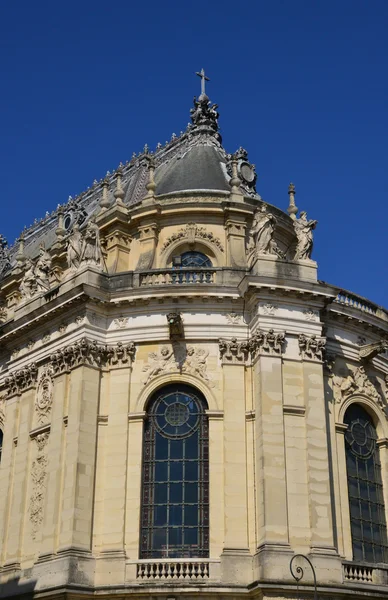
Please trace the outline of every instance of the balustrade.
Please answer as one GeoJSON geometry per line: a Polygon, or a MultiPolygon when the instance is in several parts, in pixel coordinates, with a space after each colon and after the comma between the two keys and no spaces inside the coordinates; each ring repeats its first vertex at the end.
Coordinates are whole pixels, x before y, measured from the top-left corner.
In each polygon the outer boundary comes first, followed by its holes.
{"type": "Polygon", "coordinates": [[[162,559],[158,561],[150,561],[144,560],[137,563],[136,575],[137,579],[150,580],[203,580],[209,578],[209,561],[203,560],[184,560],[174,561],[162,559]]]}

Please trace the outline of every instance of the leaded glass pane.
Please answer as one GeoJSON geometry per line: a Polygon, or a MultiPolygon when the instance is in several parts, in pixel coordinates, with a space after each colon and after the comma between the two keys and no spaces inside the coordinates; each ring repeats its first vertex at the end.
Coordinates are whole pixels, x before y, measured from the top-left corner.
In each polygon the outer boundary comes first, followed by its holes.
{"type": "Polygon", "coordinates": [[[344,421],[348,426],[345,436],[345,443],[350,514],[353,550],[353,559],[357,561],[378,562],[388,562],[387,534],[383,496],[381,469],[379,450],[376,444],[377,436],[373,422],[367,412],[360,405],[351,405],[346,412],[344,421]]]}
{"type": "Polygon", "coordinates": [[[208,465],[208,424],[205,412],[206,405],[203,397],[190,386],[180,385],[169,385],[158,392],[150,401],[144,432],[143,467],[143,479],[140,558],[191,557],[207,557],[209,544],[208,465]]]}
{"type": "Polygon", "coordinates": [[[203,267],[205,268],[212,267],[212,262],[207,256],[200,252],[196,251],[189,251],[181,254],[181,267],[203,267]]]}

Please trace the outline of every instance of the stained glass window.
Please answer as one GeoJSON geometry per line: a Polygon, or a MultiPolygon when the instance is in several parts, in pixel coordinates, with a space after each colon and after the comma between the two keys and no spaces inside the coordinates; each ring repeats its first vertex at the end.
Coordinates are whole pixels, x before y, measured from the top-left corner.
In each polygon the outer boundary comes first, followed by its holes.
{"type": "Polygon", "coordinates": [[[140,558],[166,558],[207,557],[209,549],[209,522],[208,420],[205,413],[206,403],[201,394],[189,385],[171,384],[160,390],[151,398],[144,427],[143,472],[140,558]]]}
{"type": "Polygon", "coordinates": [[[345,443],[349,501],[353,554],[353,561],[365,561],[375,563],[388,562],[387,534],[380,459],[375,427],[370,416],[360,405],[354,404],[349,407],[345,414],[344,421],[348,426],[345,436],[345,443]]]}
{"type": "Polygon", "coordinates": [[[200,267],[207,268],[212,267],[212,263],[210,259],[204,254],[200,252],[196,251],[189,251],[181,254],[181,267],[193,267],[197,268],[200,267]]]}

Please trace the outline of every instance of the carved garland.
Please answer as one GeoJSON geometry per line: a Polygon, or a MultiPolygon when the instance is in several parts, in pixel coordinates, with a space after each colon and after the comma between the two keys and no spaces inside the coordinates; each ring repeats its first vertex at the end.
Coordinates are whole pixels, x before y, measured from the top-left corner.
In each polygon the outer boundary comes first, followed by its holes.
{"type": "Polygon", "coordinates": [[[170,236],[163,245],[162,250],[163,251],[169,247],[173,243],[178,240],[186,239],[190,243],[194,243],[195,239],[199,238],[204,239],[208,241],[217,246],[220,251],[224,252],[223,246],[219,238],[215,237],[212,232],[207,232],[205,228],[199,227],[196,223],[190,222],[183,228],[176,233],[170,236]]]}
{"type": "Polygon", "coordinates": [[[33,438],[37,445],[37,454],[35,459],[32,464],[31,470],[32,490],[29,507],[29,515],[32,528],[31,531],[32,538],[35,539],[38,532],[43,522],[44,510],[44,503],[46,488],[48,458],[46,448],[49,436],[49,432],[44,432],[33,438]]]}

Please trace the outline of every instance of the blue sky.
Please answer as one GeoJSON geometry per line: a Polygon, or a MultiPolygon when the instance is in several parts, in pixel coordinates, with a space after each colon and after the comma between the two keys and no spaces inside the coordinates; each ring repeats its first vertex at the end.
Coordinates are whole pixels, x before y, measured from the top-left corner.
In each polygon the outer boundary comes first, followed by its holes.
{"type": "Polygon", "coordinates": [[[388,305],[386,254],[387,236],[387,52],[388,2],[384,0],[247,0],[243,3],[215,0],[206,3],[150,0],[146,2],[85,0],[0,2],[1,85],[0,104],[0,145],[2,208],[0,231],[11,243],[24,227],[73,196],[148,144],[152,148],[186,127],[193,96],[199,92],[199,80],[194,73],[204,67],[211,79],[207,89],[212,100],[218,103],[224,146],[230,153],[242,144],[258,170],[258,192],[268,202],[286,210],[288,182],[296,183],[296,204],[319,222],[316,230],[314,256],[319,264],[319,278],[367,297],[380,304],[388,305]]]}

